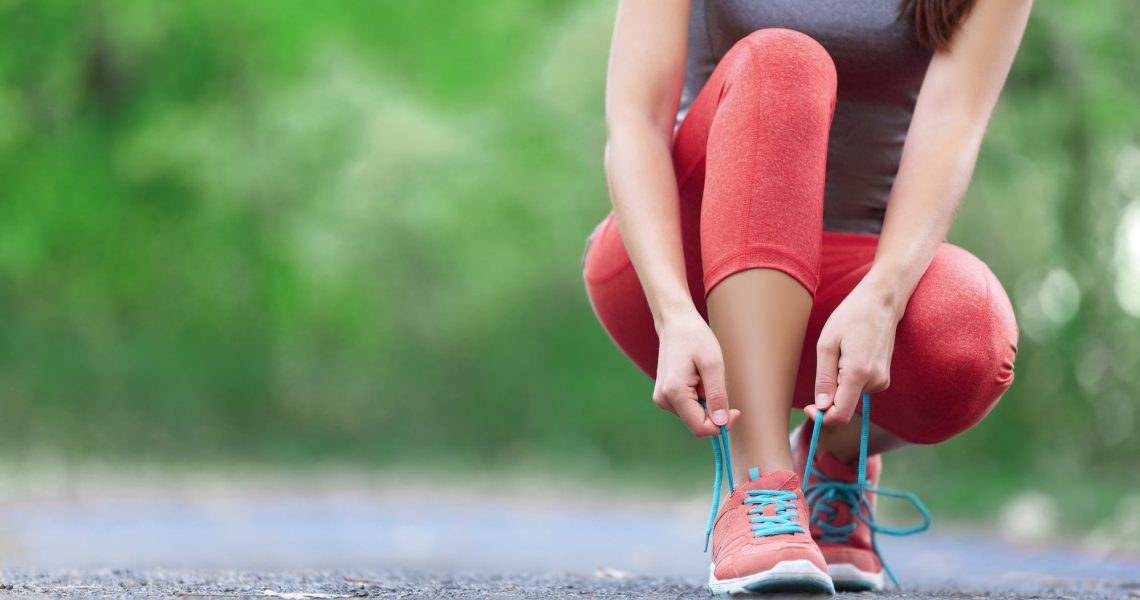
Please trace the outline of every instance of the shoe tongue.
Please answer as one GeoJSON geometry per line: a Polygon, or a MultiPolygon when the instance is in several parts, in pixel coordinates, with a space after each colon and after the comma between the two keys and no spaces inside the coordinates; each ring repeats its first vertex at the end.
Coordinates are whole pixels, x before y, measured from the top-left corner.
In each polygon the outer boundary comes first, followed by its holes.
{"type": "Polygon", "coordinates": [[[793,472],[782,470],[776,470],[765,473],[761,473],[758,468],[753,467],[748,470],[748,481],[742,484],[737,488],[744,487],[748,489],[793,489],[798,487],[798,478],[793,472]]]}
{"type": "Polygon", "coordinates": [[[853,481],[858,479],[858,463],[849,464],[840,460],[829,452],[822,451],[818,451],[815,458],[816,465],[825,475],[831,478],[841,480],[849,480],[853,481]]]}

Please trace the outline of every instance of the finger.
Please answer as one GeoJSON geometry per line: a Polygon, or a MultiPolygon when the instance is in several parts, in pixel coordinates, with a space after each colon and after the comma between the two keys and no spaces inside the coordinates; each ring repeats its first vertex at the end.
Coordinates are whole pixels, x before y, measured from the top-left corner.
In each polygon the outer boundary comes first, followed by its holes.
{"type": "Polygon", "coordinates": [[[716,358],[698,362],[697,367],[700,378],[709,419],[717,426],[727,425],[729,420],[729,406],[725,383],[724,369],[722,361],[718,355],[716,358]]]}
{"type": "Polygon", "coordinates": [[[720,429],[709,420],[705,410],[694,398],[673,398],[672,403],[673,409],[684,424],[695,436],[701,437],[718,434],[720,429]]]}
{"type": "Polygon", "coordinates": [[[664,410],[673,414],[677,414],[673,408],[660,383],[656,381],[655,384],[652,399],[655,405],[664,410]]]}
{"type": "Polygon", "coordinates": [[[889,366],[880,371],[874,371],[872,376],[865,386],[863,391],[866,393],[873,393],[883,391],[890,387],[890,379],[889,366]]]}
{"type": "Polygon", "coordinates": [[[742,414],[740,410],[731,408],[729,410],[729,417],[728,421],[727,428],[731,428],[736,421],[742,414]]]}
{"type": "MultiPolygon", "coordinates": [[[[733,408],[728,408],[728,421],[725,427],[729,429],[738,417],[742,414],[740,410],[733,408]]],[[[705,395],[702,385],[698,385],[697,392],[698,390],[698,398],[703,398],[705,395]]]]}
{"type": "Polygon", "coordinates": [[[852,368],[841,368],[837,390],[834,397],[834,407],[825,414],[824,425],[835,425],[847,423],[850,419],[869,378],[867,371],[857,367],[852,368]]]}
{"type": "Polygon", "coordinates": [[[809,421],[814,421],[818,418],[820,409],[813,405],[808,405],[803,408],[803,410],[809,421]]]}
{"type": "Polygon", "coordinates": [[[815,380],[815,407],[819,409],[826,409],[832,406],[837,389],[839,349],[837,343],[828,338],[821,338],[817,346],[817,364],[815,380]]]}

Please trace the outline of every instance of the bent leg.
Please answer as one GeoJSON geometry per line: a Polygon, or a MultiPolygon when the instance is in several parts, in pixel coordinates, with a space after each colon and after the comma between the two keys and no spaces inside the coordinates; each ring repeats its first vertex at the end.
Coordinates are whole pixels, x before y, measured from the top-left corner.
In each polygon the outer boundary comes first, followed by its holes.
{"type": "Polygon", "coordinates": [[[827,146],[836,95],[836,71],[829,54],[817,42],[802,33],[781,29],[758,30],[738,42],[723,58],[689,111],[696,114],[693,130],[707,125],[707,172],[700,230],[706,295],[726,278],[748,269],[767,268],[780,271],[798,282],[812,295],[818,285],[827,146]]]}
{"type": "MultiPolygon", "coordinates": [[[[965,249],[943,243],[916,288],[899,323],[891,366],[891,388],[873,395],[872,422],[908,443],[929,444],[941,442],[977,424],[993,407],[1012,382],[1018,332],[1012,307],[1004,290],[988,267],[965,249]]],[[[873,260],[878,237],[828,232],[824,234],[822,280],[809,323],[796,386],[795,405],[802,408],[813,401],[816,341],[827,318],[868,271],[873,260]]]]}
{"type": "MultiPolygon", "coordinates": [[[[719,63],[676,134],[673,151],[681,202],[682,236],[690,290],[699,311],[708,319],[705,297],[712,306],[712,325],[723,350],[730,403],[744,413],[734,428],[733,451],[739,466],[757,465],[765,470],[792,467],[786,434],[796,369],[812,297],[818,284],[827,139],[835,100],[836,82],[835,68],[825,50],[807,35],[787,30],[760,30],[738,42],[719,63]]],[[[648,375],[655,376],[658,342],[648,306],[612,216],[595,231],[585,262],[585,276],[591,303],[610,336],[648,375]]]]}
{"type": "MultiPolygon", "coordinates": [[[[673,157],[679,193],[682,241],[691,296],[699,312],[707,318],[706,292],[729,275],[750,268],[770,268],[787,274],[812,294],[817,287],[827,130],[834,105],[835,75],[830,59],[820,45],[803,34],[786,30],[761,30],[740,41],[720,62],[675,135],[673,157]]],[[[613,213],[592,232],[583,265],[588,295],[599,320],[616,344],[649,376],[656,375],[657,338],[649,308],[620,235],[613,213]]]]}
{"type": "Polygon", "coordinates": [[[818,283],[826,153],[836,85],[834,66],[824,48],[806,35],[786,30],[760,30],[742,40],[724,57],[693,109],[703,109],[702,102],[717,102],[708,137],[706,185],[701,220],[701,246],[710,322],[723,350],[728,395],[732,406],[743,411],[733,430],[732,451],[740,467],[757,466],[762,472],[793,468],[786,432],[799,355],[815,288],[818,283]]]}

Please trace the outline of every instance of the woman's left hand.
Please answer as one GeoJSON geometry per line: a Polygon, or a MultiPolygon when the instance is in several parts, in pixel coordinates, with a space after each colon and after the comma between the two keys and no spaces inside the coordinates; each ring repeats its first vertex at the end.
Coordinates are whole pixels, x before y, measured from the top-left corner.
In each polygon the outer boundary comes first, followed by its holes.
{"type": "Polygon", "coordinates": [[[823,425],[836,425],[846,423],[850,420],[863,393],[886,390],[890,383],[890,367],[897,325],[903,311],[891,302],[884,286],[869,275],[862,280],[832,313],[822,330],[817,346],[817,371],[815,381],[815,404],[804,409],[809,418],[816,419],[819,409],[826,409],[823,425]]]}

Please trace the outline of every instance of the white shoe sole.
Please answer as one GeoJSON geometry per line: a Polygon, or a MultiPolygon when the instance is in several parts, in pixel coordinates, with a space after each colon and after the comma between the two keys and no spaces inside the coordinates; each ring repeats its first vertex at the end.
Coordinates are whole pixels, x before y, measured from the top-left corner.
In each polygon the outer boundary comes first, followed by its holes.
{"type": "Polygon", "coordinates": [[[828,564],[828,571],[832,579],[835,589],[843,591],[879,591],[885,587],[885,572],[874,573],[861,570],[849,563],[828,564]]]}
{"type": "Polygon", "coordinates": [[[712,595],[724,595],[757,592],[810,592],[828,594],[834,594],[835,590],[830,576],[821,570],[808,560],[791,560],[778,563],[770,570],[742,577],[720,580],[715,577],[715,564],[710,565],[710,572],[708,588],[712,595]]]}

